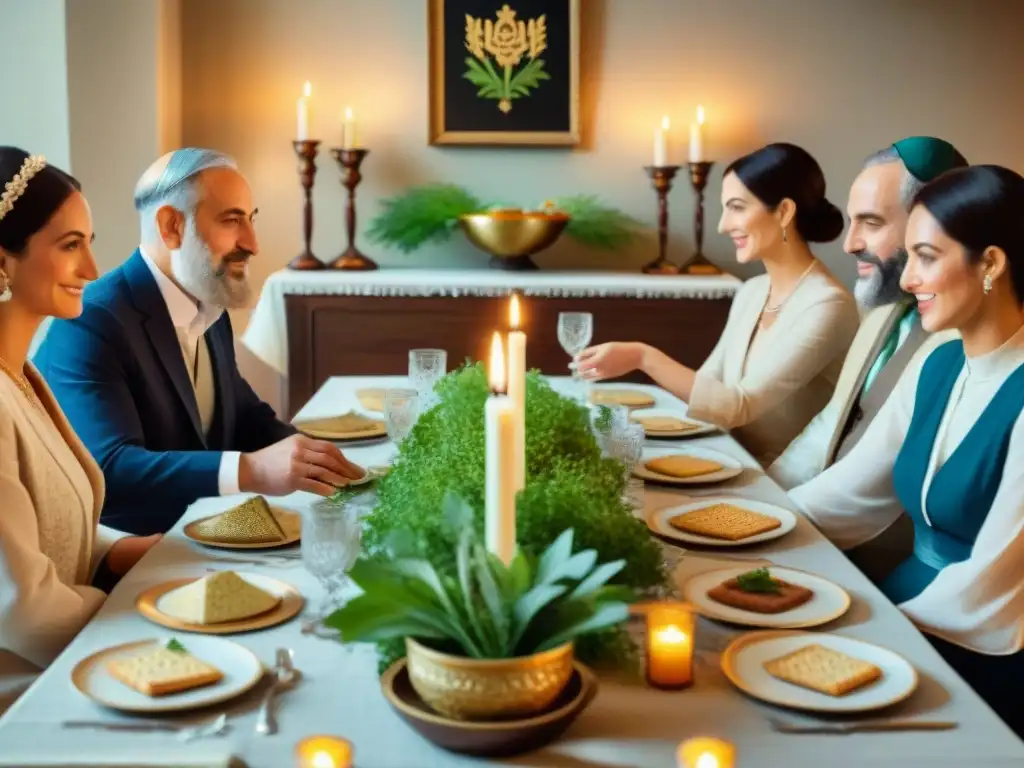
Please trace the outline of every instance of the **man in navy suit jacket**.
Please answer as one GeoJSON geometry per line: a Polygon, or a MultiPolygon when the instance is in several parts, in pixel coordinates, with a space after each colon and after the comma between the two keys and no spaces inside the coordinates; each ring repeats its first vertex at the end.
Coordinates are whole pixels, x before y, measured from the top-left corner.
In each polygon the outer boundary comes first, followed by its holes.
{"type": "Polygon", "coordinates": [[[280,495],[301,489],[328,496],[348,479],[361,477],[364,471],[347,461],[333,443],[309,439],[277,419],[271,408],[259,399],[237,369],[231,324],[226,309],[246,306],[252,294],[247,279],[247,262],[257,251],[251,190],[230,157],[209,150],[183,149],[161,157],[140,179],[134,199],[142,221],[141,246],[126,262],[88,287],[81,317],[53,323],[35,359],[68,419],[103,469],[107,488],[102,522],[124,531],[144,535],[169,530],[195,499],[244,492],[280,495]]]}

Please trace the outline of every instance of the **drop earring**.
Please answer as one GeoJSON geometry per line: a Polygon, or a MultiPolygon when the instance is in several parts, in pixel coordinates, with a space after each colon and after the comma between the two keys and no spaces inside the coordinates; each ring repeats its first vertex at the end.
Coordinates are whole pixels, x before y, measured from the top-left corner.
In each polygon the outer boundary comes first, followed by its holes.
{"type": "Polygon", "coordinates": [[[0,279],[3,283],[3,289],[0,293],[0,303],[4,303],[10,301],[13,296],[11,288],[11,283],[10,279],[2,269],[0,269],[0,279]]]}
{"type": "Polygon", "coordinates": [[[788,237],[787,228],[783,226],[782,233],[782,240],[784,243],[788,242],[788,237]]]}
{"type": "Polygon", "coordinates": [[[991,275],[985,275],[983,282],[983,291],[986,296],[991,293],[993,285],[991,275]]]}

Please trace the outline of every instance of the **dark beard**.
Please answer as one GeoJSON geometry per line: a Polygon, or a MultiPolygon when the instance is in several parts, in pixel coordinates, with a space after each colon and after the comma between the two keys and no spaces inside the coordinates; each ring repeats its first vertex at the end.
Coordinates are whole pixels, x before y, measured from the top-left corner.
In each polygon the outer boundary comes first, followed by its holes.
{"type": "Polygon", "coordinates": [[[858,279],[855,288],[856,299],[863,307],[872,308],[895,303],[911,296],[900,287],[900,280],[909,258],[906,249],[898,249],[890,259],[883,260],[876,255],[866,251],[861,251],[853,254],[858,261],[872,265],[875,269],[869,277],[858,279]]]}

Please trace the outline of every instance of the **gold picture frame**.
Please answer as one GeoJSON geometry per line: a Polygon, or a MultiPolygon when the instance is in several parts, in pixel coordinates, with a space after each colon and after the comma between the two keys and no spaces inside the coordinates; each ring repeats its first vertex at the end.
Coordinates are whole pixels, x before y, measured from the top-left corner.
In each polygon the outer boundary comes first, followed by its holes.
{"type": "Polygon", "coordinates": [[[577,146],[580,142],[580,30],[581,0],[486,0],[428,0],[429,106],[429,144],[436,145],[547,146],[577,146]],[[460,57],[469,69],[457,73],[453,65],[460,57]],[[498,72],[502,56],[506,57],[503,75],[498,72]],[[540,59],[541,51],[548,51],[548,59],[540,59]],[[551,72],[545,70],[545,61],[551,62],[551,72]],[[511,38],[511,55],[506,46],[511,38]],[[513,74],[512,59],[518,67],[513,74]],[[480,9],[491,11],[489,17],[480,9]]]}

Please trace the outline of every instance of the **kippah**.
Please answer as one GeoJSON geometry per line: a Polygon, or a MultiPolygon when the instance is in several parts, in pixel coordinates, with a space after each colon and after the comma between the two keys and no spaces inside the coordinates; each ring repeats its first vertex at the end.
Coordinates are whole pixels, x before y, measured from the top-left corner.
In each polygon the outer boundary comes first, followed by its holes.
{"type": "Polygon", "coordinates": [[[895,142],[893,146],[910,174],[923,183],[927,183],[943,173],[958,167],[966,167],[968,163],[961,153],[949,142],[935,137],[915,136],[895,142]]]}

